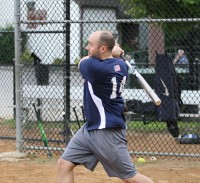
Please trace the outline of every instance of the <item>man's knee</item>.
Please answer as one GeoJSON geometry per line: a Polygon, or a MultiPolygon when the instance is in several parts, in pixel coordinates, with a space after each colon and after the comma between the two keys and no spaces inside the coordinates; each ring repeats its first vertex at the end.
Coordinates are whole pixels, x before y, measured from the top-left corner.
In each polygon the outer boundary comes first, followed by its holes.
{"type": "Polygon", "coordinates": [[[58,162],[58,171],[63,171],[61,170],[66,171],[72,171],[73,169],[76,165],[74,163],[61,159],[59,159],[58,162]]]}

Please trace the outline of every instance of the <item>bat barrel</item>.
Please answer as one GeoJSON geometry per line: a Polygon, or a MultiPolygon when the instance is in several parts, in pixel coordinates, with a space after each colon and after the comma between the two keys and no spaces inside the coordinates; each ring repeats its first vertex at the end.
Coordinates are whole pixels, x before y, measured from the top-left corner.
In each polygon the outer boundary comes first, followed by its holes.
{"type": "Polygon", "coordinates": [[[134,72],[130,64],[126,59],[123,54],[122,56],[121,54],[121,57],[125,62],[131,71],[133,75],[134,74],[135,75],[138,81],[138,82],[145,91],[150,97],[153,101],[155,105],[160,105],[161,103],[161,101],[157,95],[154,91],[142,76],[140,73],[139,74],[135,68],[134,72]]]}

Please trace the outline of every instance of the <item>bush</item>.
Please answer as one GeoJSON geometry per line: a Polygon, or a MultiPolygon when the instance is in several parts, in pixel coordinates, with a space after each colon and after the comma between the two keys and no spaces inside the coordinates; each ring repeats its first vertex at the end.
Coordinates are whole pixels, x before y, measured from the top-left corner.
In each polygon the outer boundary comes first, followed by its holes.
{"type": "Polygon", "coordinates": [[[4,64],[8,65],[13,64],[13,60],[15,56],[14,53],[14,32],[13,27],[9,26],[10,27],[4,28],[6,29],[0,28],[0,64],[4,64]]]}
{"type": "Polygon", "coordinates": [[[61,65],[64,64],[64,60],[61,58],[55,58],[53,62],[53,64],[57,65],[61,65]]]}
{"type": "Polygon", "coordinates": [[[29,49],[27,47],[24,52],[23,52],[21,57],[22,63],[26,63],[29,64],[34,62],[34,59],[31,55],[31,53],[29,49]]]}
{"type": "MultiPolygon", "coordinates": [[[[11,26],[9,26],[5,28],[0,28],[0,64],[2,65],[9,65],[14,63],[13,60],[15,57],[14,34],[14,28],[11,26]]],[[[21,35],[22,39],[21,45],[22,47],[22,52],[26,49],[27,37],[26,33],[22,33],[21,35]]]]}

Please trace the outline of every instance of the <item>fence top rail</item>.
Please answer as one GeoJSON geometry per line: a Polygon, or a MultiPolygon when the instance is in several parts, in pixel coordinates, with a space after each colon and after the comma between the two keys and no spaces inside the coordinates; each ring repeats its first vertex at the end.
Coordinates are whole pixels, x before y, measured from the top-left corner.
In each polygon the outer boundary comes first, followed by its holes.
{"type": "Polygon", "coordinates": [[[200,20],[200,18],[180,18],[162,19],[155,19],[147,18],[144,18],[140,19],[117,19],[109,20],[111,19],[105,20],[106,19],[100,20],[81,20],[37,20],[21,21],[22,24],[39,23],[47,23],[51,24],[58,23],[129,23],[146,22],[151,22],[149,23],[156,22],[161,22],[159,23],[166,22],[199,22],[200,20]]]}

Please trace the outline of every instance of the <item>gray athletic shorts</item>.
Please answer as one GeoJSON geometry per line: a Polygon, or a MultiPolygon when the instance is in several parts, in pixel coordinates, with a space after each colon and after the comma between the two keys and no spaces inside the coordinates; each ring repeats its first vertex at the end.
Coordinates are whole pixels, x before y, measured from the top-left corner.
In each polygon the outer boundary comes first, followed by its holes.
{"type": "Polygon", "coordinates": [[[131,160],[131,158],[127,148],[125,135],[126,131],[121,129],[107,129],[87,131],[84,124],[79,130],[73,137],[69,143],[65,151],[61,157],[62,159],[67,160],[75,164],[79,164],[83,165],[90,170],[93,171],[99,161],[100,161],[108,175],[108,176],[113,177],[118,177],[122,179],[132,178],[137,172],[131,160]]]}

